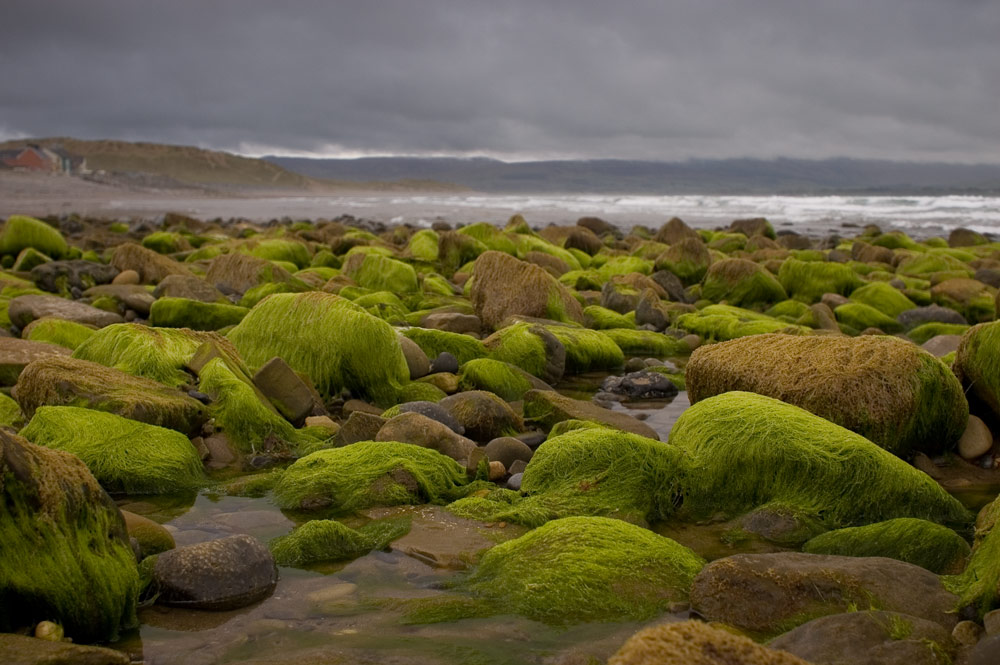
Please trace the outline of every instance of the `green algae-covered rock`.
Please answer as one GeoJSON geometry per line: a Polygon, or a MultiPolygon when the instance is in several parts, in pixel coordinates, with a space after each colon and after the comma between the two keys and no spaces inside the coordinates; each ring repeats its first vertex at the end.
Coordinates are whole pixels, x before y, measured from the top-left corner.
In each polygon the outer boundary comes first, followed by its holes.
{"type": "Polygon", "coordinates": [[[182,492],[196,487],[203,478],[202,465],[198,453],[187,437],[175,431],[127,419],[114,414],[71,406],[44,406],[39,408],[21,434],[33,443],[70,452],[81,458],[104,488],[111,492],[146,494],[182,492]]]}
{"type": "Polygon", "coordinates": [[[291,272],[273,262],[238,252],[220,255],[213,259],[205,275],[206,281],[220,290],[244,294],[254,287],[267,283],[280,283],[299,290],[305,290],[309,287],[303,282],[292,276],[291,272]]]}
{"type": "Polygon", "coordinates": [[[848,265],[836,263],[812,261],[802,261],[789,257],[782,264],[778,274],[779,281],[790,297],[808,303],[816,302],[826,293],[849,294],[862,284],[858,275],[848,265]]]}
{"type": "Polygon", "coordinates": [[[4,508],[0,513],[0,631],[12,632],[22,628],[31,628],[42,619],[61,623],[67,636],[78,642],[114,641],[121,630],[135,626],[139,582],[135,561],[120,512],[79,458],[68,453],[36,446],[19,437],[0,431],[0,495],[4,508]]]}
{"type": "Polygon", "coordinates": [[[977,324],[964,333],[955,357],[954,370],[964,386],[969,389],[970,393],[987,405],[995,415],[1000,415],[1000,322],[977,324]]]}
{"type": "Polygon", "coordinates": [[[462,497],[467,490],[465,469],[452,459],[433,450],[405,443],[363,441],[343,447],[318,451],[298,460],[285,471],[274,490],[275,503],[281,508],[309,510],[326,509],[346,514],[374,506],[383,506],[430,503],[444,503],[462,497]]]}
{"type": "Polygon", "coordinates": [[[1000,530],[996,529],[997,522],[1000,521],[1000,499],[996,499],[980,510],[975,523],[975,538],[968,564],[961,574],[944,578],[945,586],[960,597],[962,605],[973,605],[981,618],[986,612],[1000,606],[1000,530]]]}
{"type": "Polygon", "coordinates": [[[834,313],[839,323],[859,332],[869,328],[876,328],[890,334],[903,331],[902,325],[893,318],[866,304],[852,302],[835,307],[834,313]]]}
{"type": "Polygon", "coordinates": [[[271,261],[277,261],[290,263],[301,269],[310,265],[311,259],[309,249],[300,241],[282,238],[274,238],[258,239],[254,238],[247,241],[239,250],[256,257],[271,261]]]}
{"type": "Polygon", "coordinates": [[[496,360],[483,358],[468,361],[462,365],[458,376],[460,388],[464,390],[482,390],[491,392],[508,401],[514,401],[522,399],[525,393],[534,387],[527,373],[515,366],[496,360]]]}
{"type": "Polygon", "coordinates": [[[620,347],[607,335],[603,332],[557,325],[551,325],[544,328],[556,337],[566,350],[566,372],[574,374],[600,370],[615,369],[621,367],[624,362],[624,355],[620,347]]]}
{"type": "Polygon", "coordinates": [[[475,261],[470,294],[470,299],[478,315],[486,327],[494,330],[507,316],[518,315],[544,318],[564,322],[582,323],[583,317],[582,307],[564,286],[542,268],[500,252],[488,251],[479,256],[475,261]]]}
{"type": "Polygon", "coordinates": [[[12,398],[4,393],[0,393],[0,426],[5,426],[18,429],[24,424],[25,417],[21,410],[20,405],[12,398]]]}
{"type": "Polygon", "coordinates": [[[455,356],[460,365],[474,359],[487,357],[488,353],[487,349],[480,340],[468,335],[440,330],[415,327],[411,327],[398,331],[404,336],[413,341],[424,351],[428,358],[432,360],[442,353],[447,352],[455,356]]]}
{"type": "Polygon", "coordinates": [[[321,292],[309,292],[300,294],[275,294],[256,305],[228,336],[250,368],[259,368],[275,356],[281,357],[292,368],[309,376],[322,394],[333,396],[345,387],[357,396],[387,407],[395,404],[403,386],[409,383],[409,370],[394,329],[386,322],[369,314],[349,301],[335,295],[321,292]]]}
{"type": "Polygon", "coordinates": [[[716,627],[699,620],[689,620],[681,622],[663,623],[646,628],[633,635],[608,661],[608,665],[717,665],[724,663],[735,665],[810,665],[805,661],[791,654],[761,645],[744,636],[735,634],[724,628],[716,627]]]}
{"type": "Polygon", "coordinates": [[[613,329],[629,329],[634,330],[636,327],[635,321],[626,316],[607,308],[597,305],[591,305],[584,308],[583,312],[585,324],[588,328],[600,330],[613,329]]]}
{"type": "Polygon", "coordinates": [[[73,351],[95,333],[95,328],[87,325],[63,319],[51,317],[42,317],[31,322],[22,332],[22,338],[33,341],[46,342],[61,345],[73,351]]]}
{"type": "Polygon", "coordinates": [[[732,258],[716,262],[710,266],[702,284],[702,296],[715,302],[725,300],[729,305],[738,306],[777,302],[787,299],[788,295],[775,277],[763,267],[749,260],[732,258]]]}
{"type": "Polygon", "coordinates": [[[567,351],[557,337],[542,326],[521,322],[502,328],[483,341],[483,345],[488,351],[491,358],[512,364],[537,377],[551,384],[559,380],[565,372],[567,359],[567,351]]]}
{"type": "Polygon", "coordinates": [[[388,291],[399,294],[420,291],[416,273],[412,266],[397,260],[371,253],[358,253],[350,256],[343,266],[343,274],[351,278],[360,286],[377,291],[388,291]]]}
{"type": "Polygon", "coordinates": [[[987,322],[996,318],[995,301],[998,290],[975,279],[960,277],[945,280],[931,287],[931,297],[935,303],[959,312],[968,321],[972,323],[987,322]]]}
{"type": "Polygon", "coordinates": [[[157,382],[93,362],[69,357],[53,356],[37,360],[28,365],[21,374],[14,392],[21,407],[28,418],[32,417],[38,408],[44,406],[74,406],[107,412],[149,424],[176,430],[185,434],[195,432],[207,418],[206,410],[201,403],[180,391],[157,382]]]}
{"type": "Polygon", "coordinates": [[[712,262],[712,258],[706,246],[699,237],[687,237],[674,244],[656,259],[655,268],[659,270],[667,270],[674,274],[686,285],[696,284],[702,280],[712,262]]]}
{"type": "Polygon", "coordinates": [[[914,564],[938,574],[961,572],[971,548],[962,537],[947,527],[924,520],[912,518],[898,518],[860,527],[852,527],[830,531],[815,537],[804,544],[803,551],[809,553],[864,557],[886,557],[914,564]]]}
{"type": "Polygon", "coordinates": [[[600,331],[602,335],[611,339],[619,348],[625,356],[645,356],[668,357],[686,355],[690,350],[686,343],[664,334],[645,330],[629,330],[617,328],[600,331]]]}
{"type": "Polygon", "coordinates": [[[57,229],[40,220],[22,215],[10,215],[0,230],[0,254],[11,255],[17,255],[24,249],[30,247],[52,258],[60,258],[66,255],[69,249],[65,239],[57,229]]]}
{"type": "Polygon", "coordinates": [[[842,337],[828,336],[759,335],[701,347],[693,353],[686,369],[686,383],[691,403],[732,390],[760,393],[800,407],[855,432],[895,454],[905,457],[918,450],[934,455],[952,448],[965,429],[969,408],[961,386],[949,369],[936,357],[907,341],[885,336],[842,337]]]}
{"type": "Polygon", "coordinates": [[[338,561],[356,558],[374,550],[384,549],[393,540],[406,534],[410,527],[409,519],[403,519],[371,521],[355,530],[335,520],[310,520],[290,533],[272,540],[268,545],[279,566],[301,566],[324,561],[338,561]]]}
{"type": "Polygon", "coordinates": [[[195,330],[216,330],[239,323],[250,310],[236,305],[217,303],[208,303],[184,298],[164,297],[154,301],[150,310],[150,325],[171,328],[189,328],[195,330]]]}
{"type": "Polygon", "coordinates": [[[207,342],[211,342],[229,357],[239,358],[237,351],[227,339],[216,333],[181,329],[154,328],[134,323],[127,323],[107,326],[98,331],[73,351],[73,357],[94,362],[121,370],[127,373],[148,378],[173,387],[177,387],[190,382],[193,378],[183,368],[189,363],[197,350],[207,342]]]}
{"type": "MultiPolygon", "coordinates": [[[[704,565],[704,560],[689,549],[670,539],[622,521],[598,517],[571,517],[550,522],[518,538],[496,546],[486,552],[471,576],[456,584],[455,590],[474,596],[477,615],[500,614],[517,614],[550,624],[564,625],[592,621],[645,620],[665,612],[671,603],[685,601],[694,578],[704,565]]],[[[449,608],[447,601],[432,601],[410,613],[410,621],[437,621],[461,617],[469,608],[461,600],[449,608]]]]}
{"type": "Polygon", "coordinates": [[[459,234],[466,235],[477,240],[490,250],[496,250],[512,255],[516,253],[517,248],[510,235],[502,231],[495,226],[485,222],[480,222],[463,227],[456,232],[459,234]]]}
{"type": "Polygon", "coordinates": [[[917,344],[922,345],[934,337],[945,335],[951,335],[960,336],[969,330],[970,326],[963,324],[935,322],[929,322],[915,327],[907,332],[906,336],[917,344]]]}
{"type": "Polygon", "coordinates": [[[536,450],[524,472],[521,489],[527,496],[500,490],[485,497],[468,497],[451,504],[449,510],[461,516],[489,521],[504,521],[535,527],[557,518],[582,515],[595,515],[615,518],[638,524],[647,524],[666,518],[673,513],[678,496],[675,491],[682,472],[681,454],[677,449],[650,438],[597,426],[575,423],[582,426],[551,437],[536,450]]]}
{"type": "Polygon", "coordinates": [[[918,306],[898,289],[886,282],[872,282],[856,289],[849,294],[851,300],[874,308],[892,318],[896,318],[904,311],[915,308],[918,306]]]}
{"type": "Polygon", "coordinates": [[[681,483],[682,502],[679,514],[687,519],[701,519],[715,515],[739,516],[763,505],[774,504],[794,507],[797,511],[820,518],[830,528],[868,524],[900,517],[916,517],[948,525],[964,525],[970,517],[962,505],[925,474],[861,436],[795,406],[769,397],[735,390],[700,401],[686,410],[675,423],[668,440],[687,460],[687,471],[681,483]]]}
{"type": "Polygon", "coordinates": [[[171,254],[192,249],[191,245],[183,235],[175,232],[160,231],[148,234],[141,240],[141,245],[160,254],[171,254]]]}
{"type": "Polygon", "coordinates": [[[723,305],[710,305],[698,311],[680,315],[676,318],[675,326],[680,329],[700,336],[708,340],[723,341],[754,335],[773,333],[803,334],[809,332],[809,328],[801,325],[791,324],[786,321],[738,307],[723,305]]]}

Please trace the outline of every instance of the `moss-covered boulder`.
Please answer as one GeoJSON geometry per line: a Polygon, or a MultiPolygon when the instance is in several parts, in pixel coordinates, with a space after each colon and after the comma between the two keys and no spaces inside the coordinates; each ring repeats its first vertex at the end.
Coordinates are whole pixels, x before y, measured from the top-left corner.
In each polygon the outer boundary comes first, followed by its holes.
{"type": "Polygon", "coordinates": [[[470,297],[477,314],[485,326],[494,329],[508,316],[519,315],[579,323],[583,320],[582,307],[562,284],[540,267],[519,260],[502,252],[488,251],[479,256],[475,262],[470,297]]]}
{"type": "Polygon", "coordinates": [[[918,450],[932,455],[952,448],[964,430],[968,416],[968,406],[961,386],[949,369],[934,356],[909,342],[891,337],[792,336],[779,334],[753,336],[701,347],[693,353],[686,369],[686,381],[691,403],[732,390],[746,391],[767,395],[805,409],[857,433],[889,451],[904,457],[918,450]]]}
{"type": "Polygon", "coordinates": [[[553,521],[518,538],[499,545],[486,552],[471,575],[456,584],[455,590],[473,596],[473,606],[459,602],[450,608],[446,603],[429,603],[411,614],[412,621],[443,620],[461,617],[472,608],[475,615],[519,614],[534,620],[560,625],[594,621],[644,620],[666,611],[672,602],[685,601],[692,581],[705,562],[694,552],[670,539],[622,521],[598,517],[572,517],[553,521]]]}
{"type": "Polygon", "coordinates": [[[87,325],[53,317],[45,317],[32,321],[22,332],[22,337],[29,340],[49,343],[63,346],[72,351],[85,341],[95,332],[96,328],[87,325]]]}
{"type": "Polygon", "coordinates": [[[201,346],[209,341],[228,357],[239,358],[237,351],[227,339],[213,332],[194,331],[187,329],[173,329],[155,328],[133,323],[110,325],[100,330],[73,351],[73,357],[94,362],[174,387],[190,383],[194,377],[184,369],[201,346]]]}
{"type": "Polygon", "coordinates": [[[526,420],[536,423],[546,428],[551,428],[561,422],[568,420],[581,420],[596,423],[619,430],[636,434],[653,439],[659,438],[655,430],[637,419],[625,413],[604,408],[590,401],[578,400],[553,391],[539,390],[531,390],[524,395],[524,416],[526,420]]]}
{"type": "Polygon", "coordinates": [[[190,270],[184,265],[168,257],[134,243],[125,243],[115,248],[110,261],[111,265],[120,271],[133,270],[139,274],[141,284],[155,284],[169,275],[191,275],[190,270]]]}
{"type": "Polygon", "coordinates": [[[180,328],[189,328],[195,330],[218,330],[239,323],[248,312],[247,308],[235,305],[219,303],[209,303],[183,298],[166,297],[155,300],[150,309],[150,325],[159,327],[180,328]]]}
{"type": "Polygon", "coordinates": [[[187,437],[175,431],[135,421],[110,413],[69,406],[44,406],[38,408],[31,420],[21,433],[26,438],[36,444],[73,453],[82,460],[105,489],[111,492],[146,494],[183,492],[195,488],[203,478],[202,464],[195,448],[187,437]]]}
{"type": "Polygon", "coordinates": [[[749,638],[697,620],[661,624],[643,629],[631,637],[608,661],[608,665],[719,665],[723,662],[727,665],[810,665],[805,661],[784,651],[775,650],[756,643],[749,638]]]}
{"type": "Polygon", "coordinates": [[[833,310],[838,322],[847,333],[856,334],[870,328],[876,328],[888,334],[892,334],[903,331],[902,325],[893,318],[870,306],[862,303],[849,302],[838,306],[833,310]]]}
{"type": "Polygon", "coordinates": [[[814,261],[801,261],[794,258],[787,258],[782,264],[778,274],[779,281],[790,297],[808,303],[816,302],[826,293],[836,293],[842,295],[848,295],[862,284],[859,275],[845,264],[814,261]]]}
{"type": "Polygon", "coordinates": [[[900,517],[916,517],[951,526],[962,526],[970,519],[966,510],[930,477],[861,436],[795,406],[762,395],[735,391],[704,399],[687,409],[675,423],[667,442],[684,453],[688,470],[681,480],[683,501],[678,514],[688,519],[703,519],[713,515],[738,516],[768,504],[791,507],[799,513],[820,518],[828,528],[863,525],[900,517]]]}
{"type": "Polygon", "coordinates": [[[488,337],[482,343],[491,358],[511,364],[551,384],[562,378],[566,367],[566,349],[556,336],[543,326],[522,322],[504,327],[488,337]]]}
{"type": "Polygon", "coordinates": [[[460,365],[474,359],[487,357],[488,351],[482,341],[469,335],[441,330],[418,327],[411,327],[400,330],[400,334],[415,342],[424,351],[428,358],[432,360],[442,353],[447,352],[453,354],[460,365]]]}
{"type": "Polygon", "coordinates": [[[931,287],[931,297],[935,303],[954,310],[963,315],[965,319],[971,323],[987,322],[996,318],[995,301],[997,294],[997,289],[974,279],[960,277],[945,280],[931,287]]]}
{"type": "Polygon", "coordinates": [[[125,321],[117,312],[109,312],[78,301],[69,300],[57,296],[30,294],[12,298],[8,308],[8,315],[13,325],[23,328],[35,320],[45,317],[52,317],[98,327],[102,327],[125,321]]]}
{"type": "Polygon", "coordinates": [[[503,399],[509,401],[516,401],[522,399],[525,393],[536,386],[532,381],[536,379],[520,368],[505,362],[486,358],[469,360],[462,365],[459,374],[459,385],[462,390],[482,390],[491,392],[503,399]]]}
{"type": "Polygon", "coordinates": [[[38,408],[44,406],[75,406],[104,411],[134,420],[175,430],[187,434],[196,431],[207,418],[206,410],[201,403],[180,391],[157,382],[93,362],[69,357],[53,356],[37,360],[28,365],[21,374],[14,392],[21,408],[29,419],[38,408]]]}
{"type": "Polygon", "coordinates": [[[774,276],[762,266],[745,259],[732,258],[713,263],[706,273],[702,286],[702,296],[714,302],[726,301],[729,305],[742,306],[764,303],[772,303],[785,300],[788,296],[785,290],[774,276]]]}
{"type": "Polygon", "coordinates": [[[433,450],[405,443],[363,441],[343,447],[318,451],[299,459],[287,469],[274,489],[275,502],[283,509],[324,510],[347,514],[370,507],[430,503],[446,503],[465,495],[467,481],[465,469],[452,459],[433,450]]]}
{"type": "Polygon", "coordinates": [[[955,357],[954,370],[963,385],[979,400],[989,407],[995,415],[1000,416],[1000,322],[978,324],[967,330],[962,337],[955,357]]]}
{"type": "Polygon", "coordinates": [[[863,557],[886,557],[914,564],[938,574],[954,573],[962,571],[970,551],[968,543],[953,530],[941,525],[915,518],[899,518],[863,526],[835,530],[816,536],[804,544],[803,551],[808,553],[863,557]]]}
{"type": "Polygon", "coordinates": [[[852,301],[867,305],[892,318],[896,318],[903,312],[917,307],[917,305],[898,289],[887,282],[871,282],[852,291],[849,296],[852,301]]]}
{"type": "Polygon", "coordinates": [[[686,285],[696,284],[702,280],[712,262],[712,257],[704,243],[695,233],[695,237],[687,237],[679,240],[676,244],[672,243],[669,249],[662,253],[655,261],[655,269],[660,270],[666,270],[674,274],[686,285]]]}
{"type": "Polygon", "coordinates": [[[412,266],[397,260],[371,253],[358,253],[350,256],[343,266],[343,274],[351,278],[360,286],[377,291],[387,291],[399,294],[415,292],[419,290],[419,286],[416,273],[412,266]]]}
{"type": "Polygon", "coordinates": [[[566,372],[572,374],[620,368],[624,362],[624,355],[620,347],[607,335],[601,332],[574,327],[552,325],[544,327],[557,338],[566,350],[566,372]]]}
{"type": "Polygon", "coordinates": [[[40,220],[22,215],[10,215],[0,230],[0,254],[17,256],[23,249],[32,248],[52,258],[60,258],[67,254],[69,248],[66,241],[59,230],[40,220]]]}
{"type": "Polygon", "coordinates": [[[459,392],[443,399],[439,403],[465,430],[465,435],[478,442],[484,443],[501,436],[517,435],[523,427],[522,419],[502,398],[490,392],[479,390],[459,392]]]}
{"type": "Polygon", "coordinates": [[[600,333],[615,343],[625,356],[639,356],[646,357],[653,356],[662,358],[679,356],[688,354],[691,350],[686,343],[667,335],[647,330],[630,330],[617,328],[600,331],[600,333]]]}
{"type": "Polygon", "coordinates": [[[810,332],[810,328],[746,309],[725,305],[710,305],[698,311],[682,314],[676,318],[675,327],[708,340],[717,341],[731,340],[753,335],[772,333],[801,334],[810,332]]]}
{"type": "Polygon", "coordinates": [[[406,534],[410,525],[408,519],[374,520],[355,530],[335,520],[310,520],[287,535],[273,539],[268,545],[278,566],[303,566],[319,562],[348,560],[388,546],[391,541],[406,534]]]}
{"type": "Polygon", "coordinates": [[[0,385],[9,386],[15,385],[22,370],[32,362],[45,357],[70,355],[69,349],[55,344],[7,337],[0,337],[0,385]]]}
{"type": "Polygon", "coordinates": [[[226,293],[244,294],[255,287],[265,284],[281,284],[295,290],[306,290],[307,286],[301,280],[295,279],[289,271],[275,263],[264,259],[237,252],[219,255],[213,259],[205,275],[205,279],[209,284],[226,293]]]}
{"type": "Polygon", "coordinates": [[[228,336],[250,368],[259,368],[275,356],[281,357],[292,368],[309,376],[323,395],[334,395],[345,387],[357,396],[387,407],[396,403],[402,389],[409,381],[409,369],[394,329],[386,322],[369,314],[349,301],[338,296],[321,292],[310,292],[299,294],[275,294],[255,306],[228,336]]]}
{"type": "Polygon", "coordinates": [[[9,632],[32,627],[41,620],[57,621],[65,628],[66,635],[79,642],[114,640],[121,630],[135,626],[139,581],[134,558],[120,512],[79,458],[68,453],[37,446],[0,430],[0,494],[4,507],[0,517],[0,631],[9,632]]]}
{"type": "Polygon", "coordinates": [[[996,499],[981,509],[976,519],[974,545],[966,568],[960,574],[944,578],[946,587],[958,595],[963,606],[972,606],[980,617],[991,610],[1000,606],[1000,530],[995,528],[1000,520],[1000,499],[996,499]]]}

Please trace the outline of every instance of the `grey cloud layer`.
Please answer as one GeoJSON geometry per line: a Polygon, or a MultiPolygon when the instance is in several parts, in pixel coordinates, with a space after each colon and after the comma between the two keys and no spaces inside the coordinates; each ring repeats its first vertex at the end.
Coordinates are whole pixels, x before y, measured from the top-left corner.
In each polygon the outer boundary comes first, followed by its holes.
{"type": "Polygon", "coordinates": [[[155,140],[228,148],[250,143],[292,150],[316,150],[325,145],[381,152],[469,152],[664,159],[735,156],[870,157],[1000,162],[1000,2],[887,0],[820,2],[718,2],[491,1],[264,2],[253,0],[195,2],[7,1],[0,4],[0,22],[7,27],[0,43],[0,132],[155,140]]]}

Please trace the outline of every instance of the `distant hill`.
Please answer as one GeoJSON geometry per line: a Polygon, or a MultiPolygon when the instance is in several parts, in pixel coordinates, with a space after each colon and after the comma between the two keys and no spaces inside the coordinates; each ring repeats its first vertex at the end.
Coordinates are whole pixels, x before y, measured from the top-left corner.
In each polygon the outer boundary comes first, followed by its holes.
{"type": "Polygon", "coordinates": [[[507,162],[483,158],[400,158],[320,159],[268,156],[263,159],[292,171],[315,178],[331,178],[343,181],[391,180],[413,178],[449,182],[482,192],[505,193],[583,192],[647,194],[805,194],[821,193],[896,194],[943,193],[1000,194],[1000,165],[966,165],[845,159],[808,160],[788,159],[761,160],[755,159],[696,160],[681,162],[658,162],[618,160],[507,162]]]}

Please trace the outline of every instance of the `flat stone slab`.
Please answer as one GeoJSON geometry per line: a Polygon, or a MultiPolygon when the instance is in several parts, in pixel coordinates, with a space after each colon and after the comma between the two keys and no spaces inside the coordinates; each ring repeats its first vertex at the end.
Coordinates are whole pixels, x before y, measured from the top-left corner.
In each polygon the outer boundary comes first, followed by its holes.
{"type": "Polygon", "coordinates": [[[15,338],[0,337],[0,385],[9,386],[15,385],[23,369],[32,362],[42,358],[54,356],[69,356],[72,352],[67,348],[58,345],[15,338]]]}
{"type": "Polygon", "coordinates": [[[12,323],[19,328],[23,328],[33,320],[47,316],[101,327],[118,323],[123,323],[124,319],[119,314],[99,309],[83,303],[55,296],[41,295],[24,295],[12,299],[9,306],[8,313],[12,323]]]}
{"type": "Polygon", "coordinates": [[[537,422],[547,428],[566,420],[575,419],[594,422],[659,441],[659,437],[654,429],[628,414],[609,410],[588,401],[576,400],[553,391],[529,390],[524,397],[524,411],[526,420],[537,422]]]}

